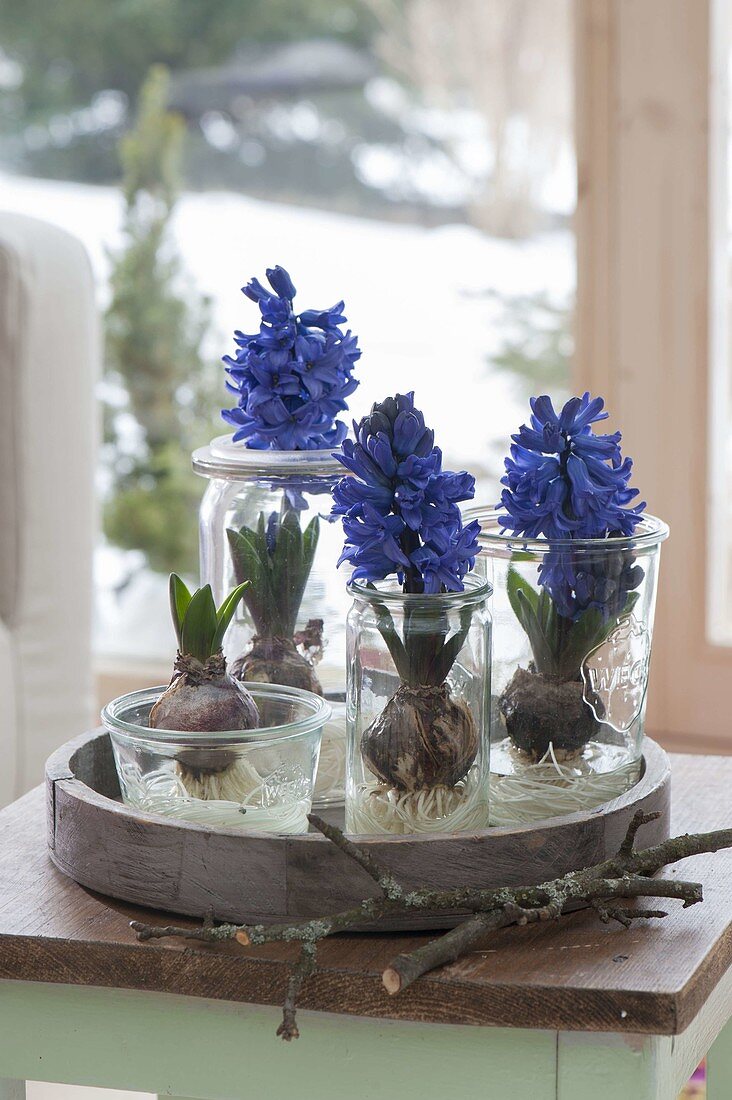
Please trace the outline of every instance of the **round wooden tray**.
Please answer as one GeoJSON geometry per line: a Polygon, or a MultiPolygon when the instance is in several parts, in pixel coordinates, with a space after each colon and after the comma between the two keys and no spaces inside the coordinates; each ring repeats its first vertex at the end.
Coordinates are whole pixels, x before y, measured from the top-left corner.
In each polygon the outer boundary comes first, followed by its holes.
{"type": "MultiPolygon", "coordinates": [[[[67,743],[48,760],[46,770],[50,858],[59,869],[85,887],[122,900],[171,912],[201,917],[212,909],[216,919],[249,923],[323,915],[355,904],[375,892],[375,885],[362,869],[319,834],[284,836],[219,829],[139,812],[122,804],[109,737],[99,729],[67,743]]],[[[655,843],[670,836],[670,770],[667,755],[654,741],[646,740],[643,775],[638,784],[621,797],[592,810],[523,826],[495,828],[478,834],[364,838],[361,842],[408,886],[430,885],[443,888],[534,884],[603,859],[616,852],[635,810],[660,811],[660,817],[642,830],[643,845],[655,843]]],[[[392,928],[426,928],[444,926],[445,920],[422,912],[392,928]]],[[[342,811],[334,810],[326,816],[342,825],[342,811]]]]}

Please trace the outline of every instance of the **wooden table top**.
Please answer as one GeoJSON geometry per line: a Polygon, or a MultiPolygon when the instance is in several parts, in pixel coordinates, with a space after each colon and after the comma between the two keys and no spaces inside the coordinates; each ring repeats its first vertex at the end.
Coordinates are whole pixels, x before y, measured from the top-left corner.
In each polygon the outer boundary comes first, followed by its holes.
{"type": "MultiPolygon", "coordinates": [[[[375,1017],[462,1024],[672,1034],[685,1030],[732,962],[732,851],[694,857],[664,872],[704,883],[705,902],[685,911],[674,900],[663,904],[670,914],[662,921],[640,922],[627,931],[618,925],[603,926],[595,915],[582,911],[555,924],[506,929],[454,964],[426,976],[402,994],[389,998],[381,985],[381,971],[397,953],[426,942],[425,934],[345,935],[320,944],[318,971],[308,980],[298,1001],[303,1008],[375,1017]]],[[[234,943],[213,946],[173,940],[138,943],[127,922],[133,917],[163,924],[172,919],[93,894],[57,872],[47,856],[43,793],[40,787],[0,812],[0,978],[149,990],[280,1006],[295,947],[279,944],[248,950],[234,943]]],[[[673,834],[729,826],[732,816],[732,758],[673,756],[673,834]]],[[[182,917],[174,923],[192,924],[182,917]]]]}

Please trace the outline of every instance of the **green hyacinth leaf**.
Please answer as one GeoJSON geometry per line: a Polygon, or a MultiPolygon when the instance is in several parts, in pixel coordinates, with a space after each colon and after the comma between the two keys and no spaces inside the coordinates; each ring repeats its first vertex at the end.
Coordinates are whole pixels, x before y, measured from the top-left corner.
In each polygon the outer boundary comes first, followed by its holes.
{"type": "Polygon", "coordinates": [[[529,639],[536,667],[538,672],[545,675],[554,675],[556,666],[555,659],[542,630],[537,614],[529,599],[523,589],[519,588],[516,594],[516,600],[518,608],[517,616],[529,639]]]}
{"type": "Polygon", "coordinates": [[[217,612],[217,627],[212,644],[214,652],[218,652],[222,647],[224,637],[238,605],[244,594],[250,586],[250,582],[246,581],[235,588],[223,602],[217,612]]]}
{"type": "Polygon", "coordinates": [[[301,600],[300,580],[303,538],[297,513],[289,509],[280,523],[274,553],[272,557],[272,570],[273,590],[277,603],[279,626],[277,632],[289,637],[294,633],[295,623],[301,600]]]}
{"type": "Polygon", "coordinates": [[[187,609],[191,601],[191,593],[181,578],[176,573],[171,573],[169,580],[169,593],[171,613],[179,649],[182,644],[182,624],[187,609]]]}
{"type": "Polygon", "coordinates": [[[510,605],[521,625],[526,629],[526,625],[523,620],[524,609],[528,607],[536,619],[538,614],[539,595],[517,570],[510,566],[508,570],[507,583],[507,593],[510,605]]]}
{"type": "MultiPolygon", "coordinates": [[[[256,532],[246,532],[252,535],[257,554],[263,568],[270,574],[272,563],[267,544],[266,531],[266,519],[264,513],[259,514],[256,532]]],[[[241,530],[246,531],[246,529],[241,530]]]]}
{"type": "Polygon", "coordinates": [[[617,619],[605,619],[597,608],[590,608],[573,624],[567,634],[559,656],[559,674],[565,679],[576,679],[580,673],[580,665],[589,652],[602,642],[616,625],[617,619]]]}
{"type": "Polygon", "coordinates": [[[307,526],[303,534],[302,562],[303,590],[306,585],[312,568],[319,539],[320,529],[319,517],[316,515],[307,526]]]}
{"type": "Polygon", "coordinates": [[[627,617],[632,611],[640,597],[640,594],[637,590],[629,593],[620,618],[627,617]]]}
{"type": "Polygon", "coordinates": [[[509,567],[507,579],[507,595],[513,611],[529,639],[537,671],[548,676],[555,673],[557,661],[557,637],[556,612],[553,608],[553,601],[543,589],[540,595],[513,567],[509,567]]]}
{"type": "Polygon", "coordinates": [[[560,645],[559,630],[559,619],[554,601],[546,589],[542,588],[537,604],[537,617],[541,631],[545,639],[548,648],[556,662],[560,645]]]}
{"type": "Polygon", "coordinates": [[[604,641],[620,622],[631,613],[640,596],[639,592],[635,591],[628,594],[623,610],[617,617],[604,618],[601,612],[595,608],[590,608],[574,623],[567,636],[560,657],[559,672],[563,677],[572,678],[579,674],[581,664],[586,656],[604,641]]]}
{"type": "Polygon", "coordinates": [[[272,615],[274,598],[270,573],[268,555],[262,560],[259,550],[259,541],[256,533],[243,526],[239,531],[227,528],[227,534],[235,577],[240,584],[249,582],[249,587],[245,590],[244,599],[253,620],[258,634],[266,634],[272,615]]]}
{"type": "Polygon", "coordinates": [[[238,584],[249,582],[257,591],[261,588],[264,576],[262,564],[256,546],[256,535],[247,528],[242,528],[238,531],[229,527],[227,534],[234,573],[238,584]]]}
{"type": "Polygon", "coordinates": [[[194,593],[184,615],[181,634],[181,652],[204,662],[213,654],[212,644],[217,631],[217,621],[216,610],[210,585],[206,585],[194,593]]]}
{"type": "Polygon", "coordinates": [[[435,686],[440,686],[447,678],[458,656],[464,645],[469,633],[472,619],[472,611],[471,607],[464,607],[460,614],[460,628],[450,637],[437,654],[430,671],[430,678],[429,682],[435,686]]]}
{"type": "MultiPolygon", "coordinates": [[[[383,603],[374,601],[373,606],[378,618],[377,627],[390,653],[400,679],[405,683],[410,683],[410,661],[405,646],[400,638],[392,616],[387,607],[383,603]]],[[[366,587],[376,591],[375,586],[369,582],[366,587]]]]}
{"type": "Polygon", "coordinates": [[[267,546],[267,515],[260,513],[255,530],[243,527],[238,530],[228,529],[227,533],[236,578],[238,582],[251,581],[251,586],[244,595],[244,600],[254,620],[259,635],[271,637],[279,635],[291,637],[294,633],[308,579],[311,571],[319,536],[319,521],[316,515],[303,533],[299,513],[293,509],[286,509],[277,527],[273,552],[267,546]]]}

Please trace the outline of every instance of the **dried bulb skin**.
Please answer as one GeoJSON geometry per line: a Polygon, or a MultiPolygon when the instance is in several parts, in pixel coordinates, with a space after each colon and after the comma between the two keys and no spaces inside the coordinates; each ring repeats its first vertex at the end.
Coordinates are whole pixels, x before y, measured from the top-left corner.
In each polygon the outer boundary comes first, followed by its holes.
{"type": "Polygon", "coordinates": [[[478,750],[478,730],[472,714],[465,702],[452,696],[447,685],[412,687],[402,684],[386,705],[381,713],[364,732],[361,739],[361,753],[368,768],[385,783],[400,790],[409,791],[440,786],[453,786],[466,775],[474,761],[478,750]]]}
{"type": "Polygon", "coordinates": [[[505,719],[507,732],[514,745],[528,755],[532,762],[538,762],[548,751],[550,743],[559,758],[567,758],[578,753],[597,732],[598,724],[590,708],[583,700],[583,684],[579,680],[559,681],[535,672],[531,669],[518,668],[500,698],[499,707],[505,719]]]}
{"type": "MultiPolygon", "coordinates": [[[[232,730],[249,730],[258,728],[261,719],[255,701],[246,688],[228,675],[224,659],[217,654],[204,664],[181,655],[176,662],[176,671],[169,686],[151,709],[148,722],[150,727],[190,733],[215,733],[232,730]]],[[[219,750],[190,748],[179,752],[176,759],[192,773],[213,773],[225,770],[235,759],[234,754],[219,750]]]]}
{"type": "Polygon", "coordinates": [[[252,649],[245,655],[237,659],[232,666],[232,676],[237,680],[256,683],[264,683],[297,688],[322,695],[322,688],[311,663],[296,648],[293,640],[281,637],[269,638],[256,636],[253,641],[252,649]]]}

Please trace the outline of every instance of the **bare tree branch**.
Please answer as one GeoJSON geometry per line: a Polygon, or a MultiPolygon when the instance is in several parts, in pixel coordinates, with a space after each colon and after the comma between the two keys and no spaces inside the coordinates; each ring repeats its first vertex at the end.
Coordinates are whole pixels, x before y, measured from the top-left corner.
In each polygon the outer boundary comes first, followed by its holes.
{"type": "Polygon", "coordinates": [[[315,969],[316,961],[317,945],[312,943],[303,943],[298,961],[294,967],[289,979],[283,1009],[283,1019],[277,1030],[276,1035],[286,1041],[299,1038],[299,1031],[296,1021],[296,1001],[302,985],[306,978],[310,976],[315,969]]]}
{"type": "Polygon", "coordinates": [[[409,986],[419,977],[440,965],[452,963],[471,949],[474,944],[489,932],[517,921],[517,915],[525,911],[516,908],[509,915],[505,910],[489,914],[481,914],[474,916],[413,952],[398,955],[383,972],[382,981],[389,995],[395,995],[409,986]]]}
{"type": "Polygon", "coordinates": [[[297,1037],[296,1002],[302,983],[314,971],[317,944],[328,936],[366,924],[378,926],[382,920],[413,913],[415,909],[453,916],[457,926],[412,952],[401,953],[392,961],[381,976],[387,993],[395,995],[435,967],[455,961],[483,937],[501,928],[557,919],[569,911],[592,907],[604,923],[614,919],[627,927],[636,919],[660,919],[667,915],[661,910],[614,903],[639,898],[667,898],[681,900],[685,908],[703,901],[703,891],[700,883],[676,879],[654,879],[650,877],[667,865],[695,855],[732,847],[732,829],[676,837],[641,851],[634,846],[638,829],[658,815],[635,814],[616,856],[595,865],[534,886],[493,889],[458,888],[453,890],[405,889],[388,869],[381,866],[362,848],[350,840],[338,829],[312,814],[311,824],[366,871],[382,888],[382,895],[364,899],[359,905],[321,918],[267,925],[212,925],[210,914],[200,928],[161,927],[137,921],[130,922],[140,940],[175,937],[212,943],[233,939],[246,946],[277,942],[300,942],[301,952],[288,983],[282,1023],[277,1033],[287,1040],[297,1037]]]}
{"type": "Polygon", "coordinates": [[[632,819],[628,828],[626,836],[623,841],[619,850],[619,855],[624,858],[631,856],[634,851],[635,841],[636,835],[640,827],[657,819],[661,816],[659,811],[655,811],[650,813],[646,813],[641,810],[637,810],[632,819]]]}
{"type": "Polygon", "coordinates": [[[404,892],[402,887],[398,882],[391,871],[381,866],[366,849],[362,848],[355,844],[338,828],[329,824],[317,815],[309,813],[308,820],[311,825],[363,868],[378,884],[386,896],[393,899],[401,897],[404,892]]]}

